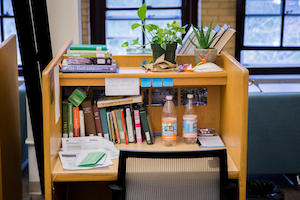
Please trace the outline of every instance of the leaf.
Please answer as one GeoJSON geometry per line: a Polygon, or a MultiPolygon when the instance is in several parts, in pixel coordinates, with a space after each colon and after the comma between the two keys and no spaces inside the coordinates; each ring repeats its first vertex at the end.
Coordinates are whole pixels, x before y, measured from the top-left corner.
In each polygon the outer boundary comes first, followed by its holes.
{"type": "Polygon", "coordinates": [[[132,30],[137,29],[135,28],[142,26],[140,24],[136,23],[134,24],[132,24],[131,28],[132,30]]]}
{"type": "Polygon", "coordinates": [[[154,29],[148,24],[143,26],[150,32],[154,29]]]}
{"type": "Polygon", "coordinates": [[[209,43],[209,39],[212,27],[212,20],[209,25],[208,29],[206,33],[205,40],[207,45],[209,43]]]}
{"type": "Polygon", "coordinates": [[[166,43],[162,43],[160,46],[165,50],[166,50],[166,43]]]}
{"type": "Polygon", "coordinates": [[[138,10],[138,16],[143,22],[144,24],[146,14],[147,8],[144,2],[143,4],[138,10]]]}
{"type": "Polygon", "coordinates": [[[139,45],[139,38],[138,37],[134,40],[133,41],[132,45],[139,45]]]}
{"type": "Polygon", "coordinates": [[[210,46],[214,40],[218,38],[219,36],[220,35],[216,35],[209,41],[208,46],[209,48],[210,46]]]}
{"type": "Polygon", "coordinates": [[[200,48],[200,46],[196,44],[189,38],[189,39],[192,44],[193,45],[197,48],[200,48]]]}
{"type": "Polygon", "coordinates": [[[121,46],[122,47],[128,47],[129,43],[128,42],[124,42],[121,46]]]}
{"type": "Polygon", "coordinates": [[[195,45],[199,47],[200,47],[202,42],[201,43],[201,38],[199,32],[198,34],[198,30],[192,25],[193,31],[197,40],[199,45],[195,45]]]}

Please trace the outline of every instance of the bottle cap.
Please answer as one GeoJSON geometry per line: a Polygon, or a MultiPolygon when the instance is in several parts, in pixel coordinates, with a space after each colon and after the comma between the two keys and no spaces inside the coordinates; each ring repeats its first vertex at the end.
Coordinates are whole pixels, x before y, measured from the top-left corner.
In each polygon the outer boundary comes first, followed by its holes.
{"type": "Polygon", "coordinates": [[[169,95],[167,95],[166,98],[166,100],[172,100],[173,98],[173,96],[169,95]]]}
{"type": "Polygon", "coordinates": [[[187,98],[191,99],[192,97],[193,99],[193,94],[187,94],[187,98]]]}

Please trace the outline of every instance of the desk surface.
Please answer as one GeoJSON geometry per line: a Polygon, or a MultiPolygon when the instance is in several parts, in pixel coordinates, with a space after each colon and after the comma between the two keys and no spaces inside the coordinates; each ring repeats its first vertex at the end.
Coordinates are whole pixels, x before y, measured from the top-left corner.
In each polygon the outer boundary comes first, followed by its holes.
{"type": "MultiPolygon", "coordinates": [[[[113,159],[113,165],[105,168],[101,168],[90,170],[63,170],[60,159],[58,158],[55,165],[54,169],[52,173],[52,177],[53,181],[58,182],[86,181],[116,181],[118,172],[118,159],[113,159]]],[[[204,150],[208,150],[211,148],[200,148],[198,144],[186,144],[179,140],[176,146],[168,147],[163,145],[160,137],[155,137],[155,144],[151,145],[147,145],[145,142],[141,144],[131,144],[127,145],[123,144],[118,144],[114,146],[119,149],[133,150],[158,151],[193,151],[204,150]]],[[[238,179],[239,171],[235,165],[229,154],[227,155],[228,161],[228,174],[230,179],[238,179]]]]}

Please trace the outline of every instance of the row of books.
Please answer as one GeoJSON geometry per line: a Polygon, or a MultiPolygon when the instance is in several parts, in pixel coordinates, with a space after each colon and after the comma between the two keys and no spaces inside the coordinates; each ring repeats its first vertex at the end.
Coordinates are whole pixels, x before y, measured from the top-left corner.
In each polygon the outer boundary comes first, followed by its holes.
{"type": "Polygon", "coordinates": [[[99,135],[115,143],[142,143],[145,138],[148,144],[153,144],[153,137],[150,124],[148,119],[147,114],[142,102],[142,96],[133,96],[131,97],[112,99],[103,99],[93,102],[93,105],[91,99],[85,99],[78,108],[66,100],[62,101],[62,111],[63,137],[76,137],[92,135],[99,135]]]}
{"type": "Polygon", "coordinates": [[[61,65],[61,72],[76,72],[74,73],[82,72],[86,73],[90,72],[105,73],[114,73],[118,72],[118,68],[115,61],[113,60],[110,52],[106,45],[102,45],[100,44],[96,45],[80,44],[71,45],[67,52],[67,54],[65,55],[61,65]]]}
{"type": "MultiPolygon", "coordinates": [[[[217,38],[211,43],[210,48],[216,48],[217,50],[218,55],[224,47],[234,34],[236,30],[225,24],[221,27],[222,26],[218,25],[213,29],[212,29],[210,33],[209,40],[211,40],[216,34],[217,38]]],[[[178,49],[178,54],[194,54],[194,48],[195,48],[190,41],[191,40],[195,43],[197,44],[198,42],[194,32],[193,31],[192,27],[191,26],[182,41],[183,45],[178,49]]],[[[204,34],[206,34],[208,27],[205,26],[203,29],[204,29],[204,34]]]]}

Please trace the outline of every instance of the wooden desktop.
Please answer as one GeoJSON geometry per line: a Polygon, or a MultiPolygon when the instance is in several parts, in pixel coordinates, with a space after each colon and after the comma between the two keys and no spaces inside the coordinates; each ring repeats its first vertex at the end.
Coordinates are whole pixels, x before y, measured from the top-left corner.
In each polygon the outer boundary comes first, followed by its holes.
{"type": "MultiPolygon", "coordinates": [[[[222,67],[223,72],[198,73],[188,72],[179,73],[173,72],[161,73],[163,72],[147,73],[118,73],[114,74],[98,73],[59,73],[60,94],[63,86],[105,86],[105,78],[124,78],[128,77],[145,78],[160,78],[173,77],[173,88],[177,88],[179,97],[180,95],[180,88],[195,87],[203,87],[207,88],[208,93],[208,102],[206,106],[197,106],[198,120],[198,127],[211,127],[215,128],[222,138],[227,150],[228,156],[228,168],[229,178],[238,180],[239,190],[239,199],[246,199],[246,179],[247,133],[248,101],[248,70],[243,67],[231,56],[224,51],[217,59],[217,64],[222,67]]],[[[42,78],[43,98],[44,136],[45,190],[45,200],[52,199],[54,187],[54,183],[83,182],[116,181],[117,177],[118,161],[114,160],[114,165],[104,169],[68,171],[62,169],[61,163],[58,157],[58,152],[61,147],[62,127],[61,116],[56,124],[55,121],[55,102],[51,100],[51,94],[54,100],[53,83],[54,69],[61,61],[72,41],[67,41],[43,72],[42,78]]],[[[183,144],[180,140],[177,146],[171,147],[164,147],[158,136],[154,145],[138,144],[119,144],[115,146],[119,149],[131,149],[146,150],[169,151],[193,151],[202,149],[197,144],[189,145],[183,144]]],[[[122,69],[141,69],[140,66],[143,60],[150,60],[153,58],[149,55],[127,55],[125,56],[113,56],[117,61],[118,66],[122,69]]],[[[155,107],[150,104],[147,109],[154,133],[160,133],[161,129],[160,119],[162,107],[155,107]]],[[[178,64],[186,63],[190,63],[194,64],[194,55],[179,55],[176,59],[178,64]]],[[[180,103],[180,99],[178,97],[178,106],[176,107],[179,119],[181,119],[184,108],[180,103]]],[[[178,130],[182,130],[182,122],[178,121],[178,130]]],[[[151,102],[151,95],[149,95],[149,102],[151,102]]],[[[59,105],[61,102],[61,97],[59,97],[59,105]]],[[[181,131],[178,132],[179,136],[181,136],[181,131]]]]}

